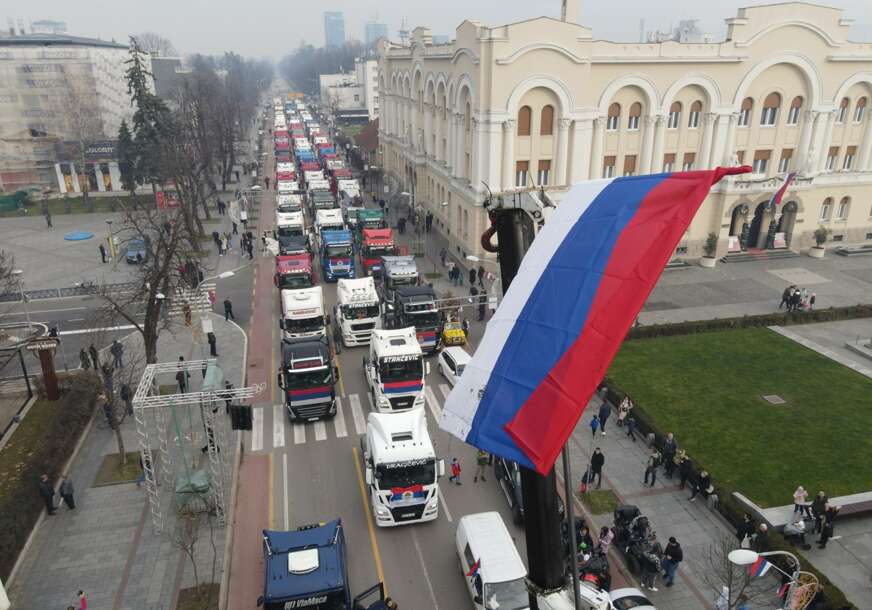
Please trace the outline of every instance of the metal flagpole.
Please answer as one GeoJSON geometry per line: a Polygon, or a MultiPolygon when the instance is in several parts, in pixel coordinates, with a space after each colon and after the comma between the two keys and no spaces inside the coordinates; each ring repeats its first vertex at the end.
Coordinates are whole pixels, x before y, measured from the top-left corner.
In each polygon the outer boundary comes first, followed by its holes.
{"type": "Polygon", "coordinates": [[[578,560],[577,562],[578,551],[574,517],[570,456],[566,445],[563,446],[562,454],[565,499],[565,511],[570,543],[570,565],[572,580],[574,606],[575,610],[581,610],[578,574],[578,560]]]}

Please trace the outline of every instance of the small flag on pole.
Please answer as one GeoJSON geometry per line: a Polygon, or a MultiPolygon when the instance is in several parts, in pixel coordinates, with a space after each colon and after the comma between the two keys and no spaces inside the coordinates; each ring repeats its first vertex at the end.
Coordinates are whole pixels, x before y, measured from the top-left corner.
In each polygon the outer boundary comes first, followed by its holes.
{"type": "Polygon", "coordinates": [[[780,204],[784,195],[790,184],[793,180],[797,172],[790,172],[786,177],[784,182],[781,186],[773,195],[770,200],[770,205],[776,205],[780,204]]]}
{"type": "Polygon", "coordinates": [[[466,577],[474,577],[478,572],[480,568],[481,561],[479,558],[472,566],[468,572],[466,573],[466,577]]]}
{"type": "Polygon", "coordinates": [[[771,566],[771,565],[764,557],[758,556],[755,562],[751,566],[750,571],[751,577],[760,577],[764,576],[771,566]]]}

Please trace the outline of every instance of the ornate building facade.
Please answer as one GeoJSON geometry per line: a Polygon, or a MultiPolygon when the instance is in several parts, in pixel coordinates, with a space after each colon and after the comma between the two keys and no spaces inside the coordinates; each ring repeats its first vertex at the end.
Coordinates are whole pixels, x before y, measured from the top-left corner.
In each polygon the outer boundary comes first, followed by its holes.
{"type": "Polygon", "coordinates": [[[382,102],[379,132],[384,170],[425,209],[433,210],[436,227],[448,240],[456,256],[483,255],[477,242],[488,221],[481,203],[486,193],[545,185],[556,200],[573,182],[604,177],[742,164],[753,165],[753,174],[727,179],[715,187],[693,221],[675,255],[699,258],[710,232],[718,236],[718,256],[740,248],[786,247],[798,251],[814,244],[813,232],[821,226],[829,230],[831,244],[872,243],[872,44],[847,41],[850,23],[837,8],[794,2],[741,9],[728,23],[726,40],[715,43],[620,43],[595,40],[590,29],[573,22],[571,15],[562,20],[543,17],[492,28],[467,20],[456,29],[455,41],[437,46],[426,28],[416,28],[408,46],[382,41],[380,48],[379,95],[382,102]],[[777,214],[766,204],[788,172],[797,172],[777,214]],[[779,238],[773,242],[770,224],[779,238]]]}

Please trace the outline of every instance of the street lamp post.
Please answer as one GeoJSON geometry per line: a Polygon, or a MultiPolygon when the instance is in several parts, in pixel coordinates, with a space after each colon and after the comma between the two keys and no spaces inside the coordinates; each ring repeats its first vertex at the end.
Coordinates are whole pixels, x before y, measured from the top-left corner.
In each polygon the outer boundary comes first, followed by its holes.
{"type": "Polygon", "coordinates": [[[109,250],[110,257],[114,260],[116,256],[114,241],[114,235],[112,229],[112,225],[114,221],[111,219],[106,219],[105,222],[107,223],[109,232],[108,242],[109,250]]]}
{"type": "Polygon", "coordinates": [[[32,326],[29,310],[28,302],[24,291],[23,270],[21,269],[16,269],[11,272],[12,276],[16,276],[20,295],[24,307],[28,329],[28,334],[32,326]]]}
{"type": "Polygon", "coordinates": [[[792,597],[798,593],[800,596],[796,604],[789,606],[795,610],[802,610],[810,604],[819,588],[819,581],[814,574],[801,570],[801,565],[798,558],[793,554],[787,551],[773,551],[758,553],[749,549],[735,549],[728,554],[728,560],[733,564],[739,566],[749,566],[755,563],[760,557],[785,556],[791,561],[793,570],[790,574],[773,563],[769,563],[773,568],[789,579],[788,588],[784,595],[781,608],[786,607],[792,597]]]}

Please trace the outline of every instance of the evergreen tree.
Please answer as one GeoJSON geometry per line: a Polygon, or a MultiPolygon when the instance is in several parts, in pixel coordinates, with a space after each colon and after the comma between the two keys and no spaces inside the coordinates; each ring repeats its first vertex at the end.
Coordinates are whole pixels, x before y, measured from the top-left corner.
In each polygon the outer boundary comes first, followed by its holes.
{"type": "Polygon", "coordinates": [[[136,187],[136,161],[135,157],[136,153],[135,146],[132,135],[125,120],[122,120],[118,136],[117,148],[122,187],[133,194],[136,187]]]}

